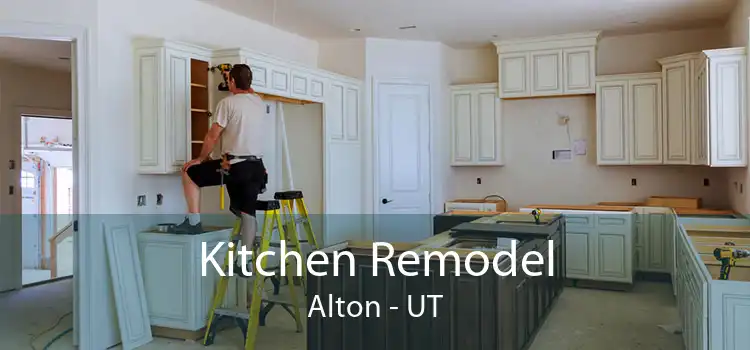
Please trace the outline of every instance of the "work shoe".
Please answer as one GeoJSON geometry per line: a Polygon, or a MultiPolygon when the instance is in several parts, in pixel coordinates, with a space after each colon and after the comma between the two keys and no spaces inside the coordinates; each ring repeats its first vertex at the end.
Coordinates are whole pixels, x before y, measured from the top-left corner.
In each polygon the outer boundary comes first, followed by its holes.
{"type": "Polygon", "coordinates": [[[185,234],[192,235],[199,234],[203,233],[203,229],[201,221],[195,225],[191,225],[187,217],[186,217],[182,223],[174,227],[170,232],[176,234],[185,234]]]}

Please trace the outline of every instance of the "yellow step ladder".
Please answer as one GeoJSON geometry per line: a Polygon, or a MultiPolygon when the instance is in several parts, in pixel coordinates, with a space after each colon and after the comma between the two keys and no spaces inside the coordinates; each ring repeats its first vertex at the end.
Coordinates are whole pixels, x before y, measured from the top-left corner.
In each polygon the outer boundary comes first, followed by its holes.
{"type": "MultiPolygon", "coordinates": [[[[225,319],[233,320],[242,331],[245,338],[245,350],[254,350],[258,327],[264,325],[266,316],[275,305],[282,306],[295,320],[297,333],[303,331],[300,303],[294,283],[288,283],[290,300],[278,297],[280,283],[278,280],[279,276],[271,277],[255,274],[254,278],[249,310],[241,310],[230,308],[219,308],[223,303],[230,277],[245,278],[241,271],[232,271],[232,277],[228,274],[230,266],[234,261],[240,240],[241,219],[238,215],[230,239],[230,244],[223,265],[224,276],[221,276],[216,288],[211,308],[208,315],[203,344],[207,346],[213,344],[219,323],[225,319]],[[262,291],[267,278],[271,279],[274,285],[274,296],[264,297],[262,291]]],[[[268,272],[265,254],[260,260],[254,258],[270,250],[274,227],[278,232],[280,241],[288,242],[287,248],[298,253],[303,258],[300,262],[302,270],[302,285],[305,286],[305,257],[300,248],[302,242],[311,242],[314,248],[318,248],[301,191],[275,192],[275,200],[258,200],[257,210],[265,212],[262,228],[253,245],[253,255],[251,260],[254,264],[253,273],[260,270],[268,272]],[[307,234],[307,240],[299,240],[296,225],[302,223],[307,234]],[[294,205],[301,209],[301,215],[298,219],[294,217],[294,205]],[[287,236],[285,227],[292,233],[287,236]],[[282,218],[286,218],[286,223],[282,218]]],[[[284,260],[281,264],[286,264],[286,271],[291,271],[289,262],[284,260]]],[[[272,269],[278,271],[279,267],[272,269]]]]}

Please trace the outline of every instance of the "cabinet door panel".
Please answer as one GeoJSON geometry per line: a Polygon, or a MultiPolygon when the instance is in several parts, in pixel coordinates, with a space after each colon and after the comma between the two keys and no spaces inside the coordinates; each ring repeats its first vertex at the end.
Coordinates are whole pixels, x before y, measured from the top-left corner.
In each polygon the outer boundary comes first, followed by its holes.
{"type": "Polygon", "coordinates": [[[745,91],[745,57],[711,58],[711,69],[709,74],[710,86],[710,114],[711,136],[710,140],[711,160],[711,165],[737,166],[746,165],[746,147],[745,102],[747,98],[745,91]]]}
{"type": "Polygon", "coordinates": [[[529,87],[527,81],[529,73],[529,55],[525,53],[520,54],[503,54],[499,55],[500,87],[500,97],[520,97],[529,95],[529,87]]]}
{"type": "Polygon", "coordinates": [[[628,135],[628,106],[626,101],[628,100],[627,81],[618,81],[597,84],[597,150],[598,164],[629,164],[629,151],[627,135],[628,135]]]}
{"type": "Polygon", "coordinates": [[[162,62],[164,56],[160,50],[139,50],[136,59],[136,85],[138,97],[137,102],[137,109],[139,125],[139,165],[141,171],[154,171],[162,162],[160,148],[160,131],[165,127],[163,118],[160,118],[160,104],[158,99],[162,78],[164,66],[162,62]]]}
{"type": "Polygon", "coordinates": [[[295,97],[304,99],[310,97],[310,78],[309,74],[303,72],[295,71],[291,71],[291,95],[295,97]]]}
{"type": "Polygon", "coordinates": [[[626,267],[628,262],[626,258],[626,237],[624,234],[604,231],[599,231],[596,239],[597,243],[596,270],[596,277],[602,279],[622,279],[627,277],[627,271],[626,267]]]}
{"type": "Polygon", "coordinates": [[[176,328],[187,329],[191,320],[191,303],[193,299],[193,291],[190,279],[196,277],[191,275],[189,269],[193,259],[190,253],[189,245],[184,242],[139,242],[139,252],[142,262],[143,272],[144,287],[146,291],[148,308],[152,325],[176,328]],[[159,288],[165,285],[169,285],[175,288],[176,293],[159,288]]]}
{"type": "Polygon", "coordinates": [[[562,80],[562,54],[560,50],[549,50],[547,51],[539,51],[530,53],[531,61],[531,81],[532,95],[554,95],[563,93],[562,80]]]}
{"type": "Polygon", "coordinates": [[[263,62],[248,59],[244,61],[250,68],[253,74],[253,78],[252,85],[254,89],[260,92],[265,92],[269,91],[269,81],[271,80],[270,75],[271,72],[269,66],[263,62]]]}
{"type": "Polygon", "coordinates": [[[188,121],[191,115],[190,108],[190,57],[173,52],[169,54],[168,66],[171,73],[167,76],[170,78],[167,99],[167,118],[168,130],[172,130],[173,134],[170,141],[169,150],[171,161],[171,166],[176,167],[180,167],[190,159],[188,153],[188,143],[190,139],[190,132],[188,129],[188,121]]]}
{"type": "Polygon", "coordinates": [[[358,88],[351,86],[346,88],[345,107],[346,117],[345,115],[346,137],[348,141],[355,141],[359,139],[359,112],[360,108],[359,99],[360,96],[358,88]]]}
{"type": "Polygon", "coordinates": [[[563,51],[563,58],[564,62],[563,66],[564,80],[564,90],[566,94],[578,94],[591,93],[595,92],[595,61],[594,63],[595,52],[595,48],[578,48],[574,49],[567,49],[563,51]]]}
{"type": "Polygon", "coordinates": [[[345,86],[339,83],[332,83],[325,107],[326,121],[328,138],[334,140],[340,140],[344,138],[344,134],[345,100],[345,86]]]}
{"type": "Polygon", "coordinates": [[[589,233],[588,229],[577,229],[573,226],[568,225],[566,231],[566,276],[570,278],[583,277],[587,277],[591,274],[590,269],[591,265],[590,256],[589,233]]]}
{"type": "Polygon", "coordinates": [[[468,162],[472,161],[472,116],[472,94],[466,90],[459,92],[454,92],[452,98],[453,105],[452,108],[452,133],[453,141],[452,158],[454,163],[468,162]]]}
{"type": "Polygon", "coordinates": [[[631,81],[629,85],[631,126],[629,134],[631,161],[634,164],[658,164],[662,163],[662,146],[661,79],[641,79],[643,80],[631,81]]]}
{"type": "Polygon", "coordinates": [[[708,125],[709,107],[708,102],[709,98],[708,94],[707,67],[707,63],[704,59],[696,63],[695,76],[695,83],[693,88],[694,92],[693,99],[694,97],[693,105],[695,109],[692,114],[693,120],[692,128],[693,134],[693,164],[698,165],[708,165],[708,141],[709,137],[708,132],[708,125]]]}
{"type": "Polygon", "coordinates": [[[647,239],[648,261],[648,268],[652,270],[657,270],[662,271],[667,269],[666,259],[664,253],[666,249],[665,230],[665,215],[652,213],[647,216],[648,220],[649,232],[647,239]]]}
{"type": "Polygon", "coordinates": [[[498,134],[496,96],[494,91],[484,91],[476,93],[477,103],[476,116],[477,134],[478,138],[476,143],[477,147],[477,156],[479,162],[496,162],[500,160],[497,145],[499,136],[498,134]]]}
{"type": "Polygon", "coordinates": [[[284,96],[290,95],[291,76],[291,72],[288,68],[280,67],[272,67],[271,72],[271,82],[270,87],[274,92],[284,96]]]}
{"type": "Polygon", "coordinates": [[[686,61],[677,64],[667,65],[663,67],[664,79],[663,93],[664,95],[664,111],[665,115],[664,122],[664,148],[665,154],[664,164],[690,164],[691,135],[690,120],[690,103],[691,101],[689,92],[690,84],[690,62],[686,61]]]}

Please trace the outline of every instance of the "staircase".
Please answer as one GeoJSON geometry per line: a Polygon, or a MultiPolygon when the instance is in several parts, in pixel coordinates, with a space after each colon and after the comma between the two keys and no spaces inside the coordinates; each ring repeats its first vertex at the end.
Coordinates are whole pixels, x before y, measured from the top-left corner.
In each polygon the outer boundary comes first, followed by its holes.
{"type": "Polygon", "coordinates": [[[68,276],[73,274],[73,227],[71,222],[49,239],[50,245],[50,262],[51,278],[54,278],[68,276]]]}

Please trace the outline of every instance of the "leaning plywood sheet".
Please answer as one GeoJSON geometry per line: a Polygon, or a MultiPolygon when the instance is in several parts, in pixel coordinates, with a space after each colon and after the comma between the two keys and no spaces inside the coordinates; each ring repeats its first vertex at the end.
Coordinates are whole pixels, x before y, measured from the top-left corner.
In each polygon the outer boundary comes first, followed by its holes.
{"type": "Polygon", "coordinates": [[[104,223],[105,240],[116,305],[123,350],[135,349],[152,341],[151,325],[147,308],[147,301],[144,288],[142,273],[135,234],[130,223],[104,223]]]}

